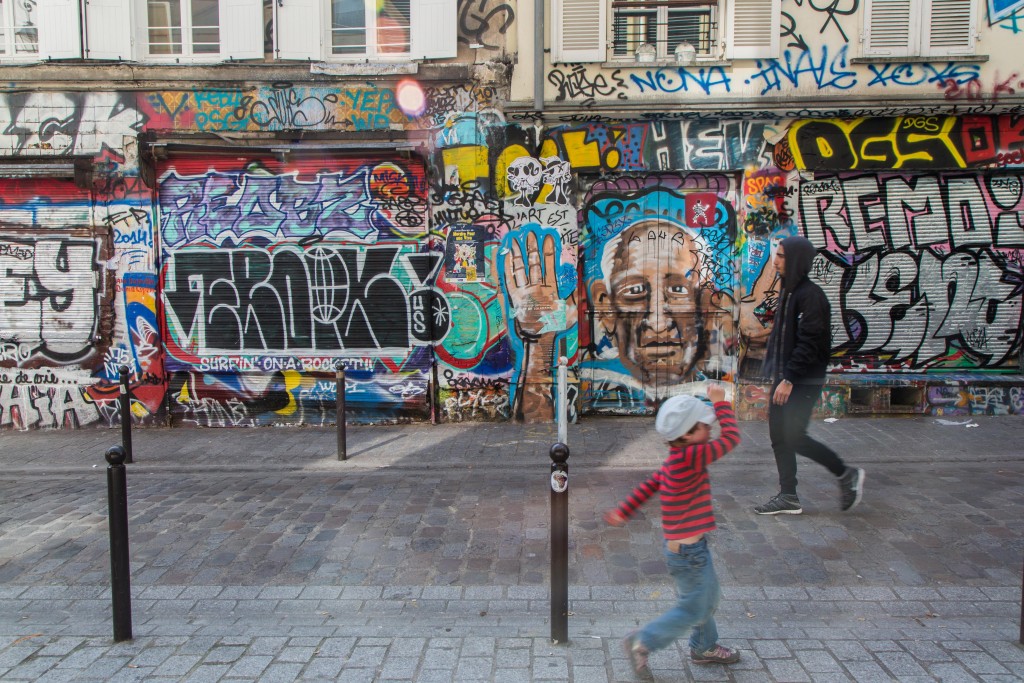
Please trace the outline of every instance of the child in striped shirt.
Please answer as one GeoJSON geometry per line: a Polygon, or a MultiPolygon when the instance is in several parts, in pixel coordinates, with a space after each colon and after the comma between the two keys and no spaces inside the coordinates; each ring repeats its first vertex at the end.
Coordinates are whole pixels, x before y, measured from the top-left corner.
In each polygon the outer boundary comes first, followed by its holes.
{"type": "Polygon", "coordinates": [[[734,414],[721,386],[712,385],[706,393],[714,405],[714,411],[698,398],[691,396],[677,396],[667,399],[658,411],[655,428],[669,443],[669,454],[662,467],[635,488],[625,500],[605,514],[606,523],[620,527],[656,492],[660,496],[666,558],[669,570],[676,584],[677,601],[674,607],[625,639],[624,646],[635,673],[642,678],[652,677],[647,661],[649,653],[667,647],[692,629],[689,641],[691,661],[700,664],[712,663],[731,664],[740,660],[740,652],[720,645],[714,616],[720,600],[720,588],[705,535],[716,528],[707,467],[737,446],[740,438],[734,414]],[[717,416],[721,429],[720,437],[712,441],[710,428],[717,416]]]}

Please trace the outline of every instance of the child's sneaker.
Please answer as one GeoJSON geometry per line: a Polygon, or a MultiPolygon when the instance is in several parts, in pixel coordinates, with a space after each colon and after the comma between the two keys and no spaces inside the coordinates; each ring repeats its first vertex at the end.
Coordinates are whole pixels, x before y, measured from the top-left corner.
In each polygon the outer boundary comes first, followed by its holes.
{"type": "Polygon", "coordinates": [[[648,662],[649,650],[639,641],[638,632],[634,631],[625,638],[623,642],[623,646],[635,674],[639,678],[646,680],[654,679],[647,663],[648,662]]]}
{"type": "Polygon", "coordinates": [[[703,653],[692,650],[690,654],[691,661],[696,664],[732,664],[740,661],[740,653],[736,650],[731,649],[718,644],[712,648],[703,653]]]}

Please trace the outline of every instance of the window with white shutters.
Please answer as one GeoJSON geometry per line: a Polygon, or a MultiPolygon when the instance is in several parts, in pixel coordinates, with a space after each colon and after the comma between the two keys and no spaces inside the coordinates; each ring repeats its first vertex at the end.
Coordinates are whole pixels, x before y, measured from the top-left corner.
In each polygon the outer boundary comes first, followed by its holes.
{"type": "Polygon", "coordinates": [[[91,59],[176,63],[189,62],[198,63],[263,58],[263,0],[85,0],[85,15],[87,39],[85,57],[91,59]]]}
{"type": "Polygon", "coordinates": [[[975,39],[978,3],[973,0],[867,0],[866,8],[864,38],[864,55],[876,57],[921,57],[971,55],[975,53],[975,39]]]}
{"type": "Polygon", "coordinates": [[[431,59],[455,58],[457,51],[457,0],[289,0],[275,5],[276,55],[279,59],[288,59],[344,61],[431,59]]]}
{"type": "Polygon", "coordinates": [[[0,0],[0,61],[30,61],[78,58],[82,56],[81,47],[78,0],[0,0]]]}
{"type": "Polygon", "coordinates": [[[606,60],[659,61],[668,60],[687,63],[694,59],[733,58],[737,59],[770,58],[778,56],[781,28],[781,0],[610,0],[552,0],[552,62],[601,62],[606,60]],[[605,46],[605,12],[611,7],[611,43],[605,46]]]}

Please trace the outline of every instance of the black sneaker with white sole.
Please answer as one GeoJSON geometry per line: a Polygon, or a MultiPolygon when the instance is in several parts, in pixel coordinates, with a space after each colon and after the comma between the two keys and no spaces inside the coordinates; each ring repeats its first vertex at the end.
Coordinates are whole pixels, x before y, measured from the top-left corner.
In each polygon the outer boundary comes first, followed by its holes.
{"type": "Polygon", "coordinates": [[[787,514],[794,515],[802,513],[802,507],[796,495],[778,493],[765,504],[754,507],[754,513],[761,515],[768,515],[787,514]]]}
{"type": "Polygon", "coordinates": [[[839,477],[840,499],[841,511],[848,511],[857,505],[861,500],[863,492],[863,485],[865,477],[865,472],[862,468],[847,467],[844,473],[839,477]]]}

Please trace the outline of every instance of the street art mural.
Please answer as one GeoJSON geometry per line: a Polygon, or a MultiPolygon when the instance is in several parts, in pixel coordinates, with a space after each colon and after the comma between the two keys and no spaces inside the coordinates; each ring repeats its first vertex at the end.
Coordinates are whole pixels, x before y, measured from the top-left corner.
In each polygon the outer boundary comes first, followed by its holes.
{"type": "Polygon", "coordinates": [[[736,230],[733,191],[662,190],[673,179],[663,178],[640,190],[631,190],[629,181],[604,184],[592,191],[585,206],[584,289],[586,293],[587,351],[581,364],[585,410],[634,413],[651,412],[657,401],[680,392],[697,390],[706,379],[733,379],[736,365],[733,326],[735,284],[732,259],[736,230]]]}
{"type": "Polygon", "coordinates": [[[576,269],[574,263],[562,261],[561,238],[555,230],[542,228],[536,224],[528,224],[521,229],[506,235],[499,250],[498,267],[505,299],[505,309],[508,332],[517,364],[512,376],[511,402],[514,416],[534,421],[551,421],[555,414],[555,369],[559,355],[574,356],[576,349],[575,333],[577,309],[575,296],[576,284],[576,269]]]}

